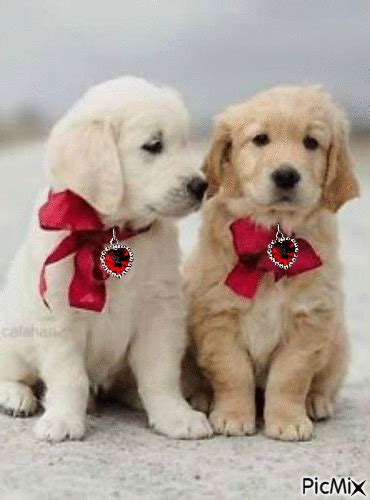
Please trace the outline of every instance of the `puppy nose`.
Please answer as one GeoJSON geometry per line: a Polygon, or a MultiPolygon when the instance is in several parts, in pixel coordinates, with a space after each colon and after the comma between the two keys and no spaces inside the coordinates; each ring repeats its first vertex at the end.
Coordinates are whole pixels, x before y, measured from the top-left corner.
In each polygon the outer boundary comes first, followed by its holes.
{"type": "Polygon", "coordinates": [[[194,177],[190,179],[190,180],[187,184],[187,190],[191,196],[198,200],[199,201],[201,201],[206,190],[208,186],[208,184],[203,178],[199,177],[194,177]]]}
{"type": "Polygon", "coordinates": [[[287,189],[292,189],[299,181],[301,177],[297,170],[290,166],[281,166],[272,173],[271,175],[274,182],[278,188],[287,189]]]}

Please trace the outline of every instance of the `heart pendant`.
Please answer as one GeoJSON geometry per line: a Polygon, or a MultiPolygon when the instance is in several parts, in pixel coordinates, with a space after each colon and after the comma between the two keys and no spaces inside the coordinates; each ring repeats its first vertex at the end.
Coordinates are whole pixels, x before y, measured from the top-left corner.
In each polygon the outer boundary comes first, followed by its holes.
{"type": "Polygon", "coordinates": [[[100,257],[100,261],[103,268],[107,273],[116,278],[120,279],[123,275],[127,273],[131,266],[133,261],[133,254],[130,248],[117,240],[115,236],[115,232],[113,229],[113,237],[109,244],[103,250],[100,257]]]}
{"type": "Polygon", "coordinates": [[[298,256],[298,245],[295,239],[286,236],[280,231],[280,227],[278,223],[278,229],[276,235],[276,239],[271,241],[272,242],[268,245],[267,252],[270,259],[275,265],[283,269],[287,269],[293,265],[296,260],[298,256]]]}

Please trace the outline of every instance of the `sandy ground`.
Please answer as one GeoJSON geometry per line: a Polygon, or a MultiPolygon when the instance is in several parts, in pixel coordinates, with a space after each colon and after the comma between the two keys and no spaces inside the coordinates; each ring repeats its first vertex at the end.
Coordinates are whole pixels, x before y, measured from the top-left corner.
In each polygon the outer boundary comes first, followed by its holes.
{"type": "MultiPolygon", "coordinates": [[[[367,479],[365,487],[370,495],[370,364],[369,360],[370,344],[370,269],[368,255],[370,244],[369,204],[370,188],[370,177],[365,168],[370,155],[369,148],[361,141],[354,144],[363,191],[362,198],[346,206],[340,215],[341,239],[341,252],[346,264],[345,286],[347,298],[348,322],[352,340],[352,361],[349,375],[334,418],[328,422],[317,425],[314,441],[306,443],[284,443],[268,440],[261,434],[247,438],[230,438],[216,437],[210,440],[194,442],[171,441],[152,433],[147,427],[144,416],[123,410],[115,406],[105,406],[98,409],[98,413],[88,418],[88,433],[84,442],[53,445],[36,442],[31,431],[35,419],[13,419],[0,415],[0,499],[117,498],[152,498],[171,499],[175,498],[260,499],[300,499],[303,476],[318,476],[322,481],[335,476],[351,476],[357,480],[367,479]]],[[[4,275],[9,261],[26,230],[27,219],[34,195],[42,179],[42,147],[38,142],[0,151],[0,232],[1,236],[0,276],[4,275]]],[[[181,244],[186,255],[196,238],[196,229],[200,221],[195,214],[181,223],[181,244]]]]}

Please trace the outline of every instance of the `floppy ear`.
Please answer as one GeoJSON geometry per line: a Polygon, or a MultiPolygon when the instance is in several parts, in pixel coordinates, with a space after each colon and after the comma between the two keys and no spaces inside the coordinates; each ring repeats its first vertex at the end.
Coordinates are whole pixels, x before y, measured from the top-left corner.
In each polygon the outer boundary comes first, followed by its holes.
{"type": "Polygon", "coordinates": [[[230,155],[232,144],[230,132],[230,129],[227,123],[221,119],[216,124],[216,125],[210,149],[205,159],[202,169],[206,177],[209,186],[207,192],[207,197],[209,198],[215,195],[219,189],[221,184],[223,175],[226,165],[230,160],[230,155]]]}
{"type": "Polygon", "coordinates": [[[57,127],[51,136],[49,144],[48,161],[49,171],[53,179],[61,187],[72,191],[79,195],[95,208],[98,212],[104,215],[114,214],[123,196],[123,183],[121,167],[114,135],[113,125],[104,121],[90,121],[76,124],[61,130],[57,127]]]}
{"type": "Polygon", "coordinates": [[[353,172],[352,165],[352,161],[349,149],[348,125],[344,117],[340,116],[337,120],[333,135],[333,139],[329,149],[328,158],[327,170],[324,188],[322,198],[323,205],[333,212],[335,212],[345,203],[351,199],[359,196],[359,187],[358,182],[353,172]]]}

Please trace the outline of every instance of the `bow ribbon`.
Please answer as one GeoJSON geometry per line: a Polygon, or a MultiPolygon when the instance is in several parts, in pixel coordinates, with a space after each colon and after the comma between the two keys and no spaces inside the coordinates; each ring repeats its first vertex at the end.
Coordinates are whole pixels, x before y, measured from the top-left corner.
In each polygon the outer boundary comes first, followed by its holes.
{"type": "Polygon", "coordinates": [[[230,226],[235,250],[239,260],[227,277],[225,284],[236,293],[247,298],[253,298],[265,273],[271,272],[274,276],[276,282],[285,276],[289,278],[314,269],[322,265],[322,262],[319,256],[305,239],[296,239],[299,250],[297,259],[293,265],[286,270],[278,267],[269,259],[267,252],[267,247],[271,240],[275,239],[275,230],[265,228],[256,224],[247,218],[235,220],[230,226]]]}
{"type": "MultiPolygon", "coordinates": [[[[109,276],[102,268],[100,264],[100,255],[105,244],[109,243],[112,236],[112,228],[104,230],[104,225],[95,210],[83,199],[69,190],[56,193],[49,193],[48,200],[39,210],[39,222],[42,229],[49,231],[67,230],[71,232],[52,251],[43,264],[40,276],[39,292],[46,305],[45,295],[47,290],[46,274],[46,267],[65,258],[74,253],[74,273],[69,286],[68,296],[71,307],[98,312],[103,310],[106,300],[106,292],[105,281],[109,276]]],[[[148,227],[138,231],[117,232],[117,237],[121,240],[130,238],[148,229],[148,227]]]]}

